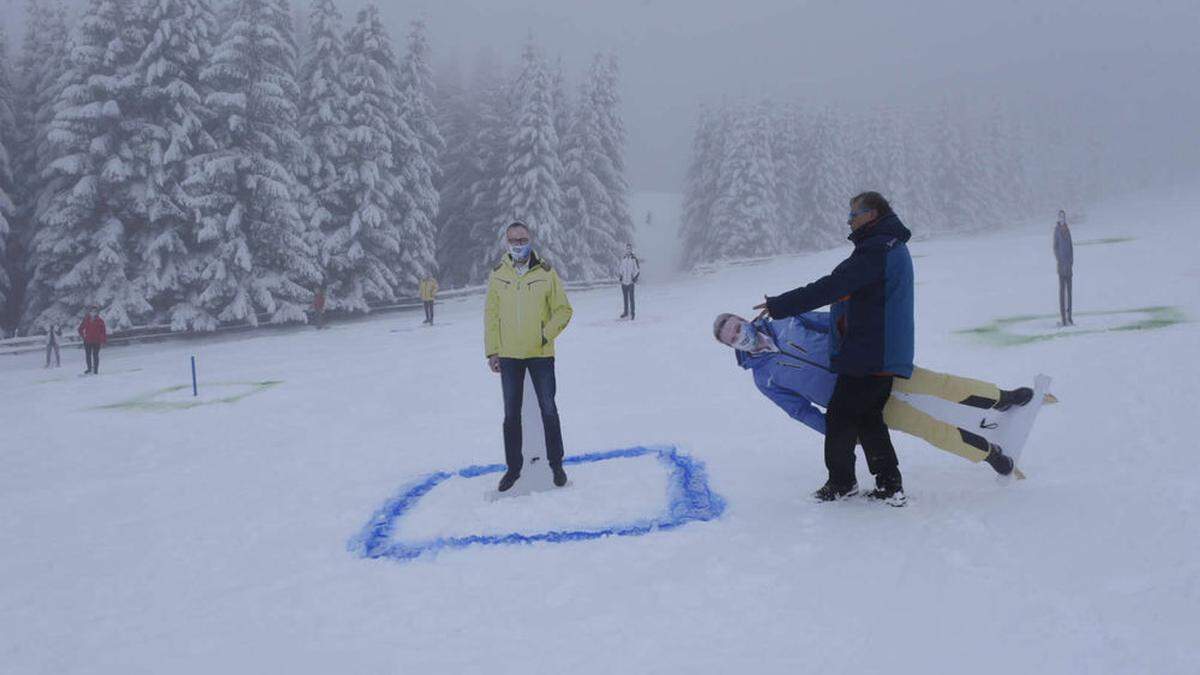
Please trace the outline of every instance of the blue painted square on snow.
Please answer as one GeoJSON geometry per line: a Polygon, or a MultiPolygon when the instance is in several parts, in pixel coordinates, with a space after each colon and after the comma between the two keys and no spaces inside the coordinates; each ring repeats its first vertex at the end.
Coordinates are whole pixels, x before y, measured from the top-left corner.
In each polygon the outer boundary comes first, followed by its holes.
{"type": "Polygon", "coordinates": [[[517,533],[447,537],[408,542],[391,540],[398,522],[427,494],[444,481],[454,477],[471,478],[505,471],[503,464],[468,467],[454,472],[437,472],[404,489],[376,512],[361,532],[348,543],[349,550],[365,558],[389,558],[404,561],[447,548],[463,548],[474,545],[526,544],[536,542],[556,543],[594,539],[610,536],[639,536],[658,531],[671,530],[692,521],[707,521],[720,517],[726,506],[724,499],[710,490],[703,463],[681,454],[674,446],[639,447],[573,456],[564,459],[564,465],[581,464],[654,455],[669,468],[667,512],[636,521],[576,530],[556,530],[530,534],[517,533]]]}

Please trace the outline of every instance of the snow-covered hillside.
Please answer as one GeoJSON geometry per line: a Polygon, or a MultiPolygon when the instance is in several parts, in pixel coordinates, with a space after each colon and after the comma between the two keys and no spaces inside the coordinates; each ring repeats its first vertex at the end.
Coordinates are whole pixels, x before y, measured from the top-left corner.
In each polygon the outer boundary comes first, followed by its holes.
{"type": "MultiPolygon", "coordinates": [[[[1190,230],[1200,193],[1107,206],[1076,228],[1076,329],[1053,328],[1057,285],[1050,245],[1053,220],[985,237],[916,242],[919,364],[1013,386],[1050,373],[1061,403],[1043,411],[1025,454],[1026,481],[1000,484],[990,470],[897,435],[910,505],[898,510],[859,501],[817,506],[807,498],[825,479],[820,438],[766,401],[711,334],[711,319],[820,276],[846,249],[642,285],[637,322],[618,322],[620,291],[608,289],[573,294],[575,317],[558,344],[559,401],[568,456],[639,447],[669,447],[707,475],[707,487],[723,507],[669,529],[591,539],[466,545],[407,560],[362,558],[356,543],[377,511],[433,474],[502,462],[499,382],[483,363],[480,297],[443,303],[435,328],[421,328],[419,312],[309,330],[116,348],[103,352],[100,377],[81,377],[82,354],[69,350],[62,370],[42,370],[39,355],[0,357],[0,671],[7,673],[680,673],[1194,673],[1200,669],[1193,628],[1200,599],[1200,485],[1194,465],[1200,305],[1200,249],[1190,230]],[[201,397],[190,397],[189,356],[197,355],[201,397]]],[[[424,540],[517,532],[568,532],[644,521],[672,507],[673,466],[652,453],[569,465],[573,486],[492,502],[496,474],[450,476],[406,512],[391,536],[424,540]]]]}

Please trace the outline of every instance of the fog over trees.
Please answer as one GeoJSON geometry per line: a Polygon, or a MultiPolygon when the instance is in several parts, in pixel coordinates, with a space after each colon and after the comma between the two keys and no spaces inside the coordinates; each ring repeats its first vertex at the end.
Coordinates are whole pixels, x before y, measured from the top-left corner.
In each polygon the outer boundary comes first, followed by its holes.
{"type": "Polygon", "coordinates": [[[1107,171],[1097,138],[1058,124],[1057,119],[1027,114],[996,101],[984,103],[947,99],[929,105],[851,110],[765,102],[726,102],[700,112],[684,192],[682,232],[685,266],[726,259],[737,259],[824,248],[844,240],[850,197],[868,189],[881,192],[890,200],[903,221],[912,224],[920,236],[1000,227],[1061,208],[1077,213],[1126,182],[1121,174],[1107,171]]]}
{"type": "Polygon", "coordinates": [[[0,333],[23,333],[77,320],[85,306],[97,304],[115,330],[144,324],[207,332],[225,324],[303,321],[318,288],[333,311],[362,312],[413,296],[422,277],[436,276],[444,288],[480,285],[499,256],[502,226],[519,219],[533,226],[539,250],[568,281],[609,280],[624,245],[640,239],[637,225],[676,228],[683,267],[843,245],[847,198],[863,189],[883,191],[918,237],[1009,226],[1064,209],[1083,215],[1094,202],[1149,187],[1195,180],[1200,144],[1187,121],[1200,113],[1200,95],[1183,83],[1200,54],[1186,27],[1198,17],[1192,3],[1163,0],[1151,11],[1100,1],[1082,12],[1067,1],[961,11],[934,0],[905,5],[802,6],[780,0],[727,3],[648,2],[620,4],[454,0],[422,8],[348,0],[9,0],[0,13],[0,333]],[[679,221],[631,210],[638,193],[680,193],[679,221]]]}

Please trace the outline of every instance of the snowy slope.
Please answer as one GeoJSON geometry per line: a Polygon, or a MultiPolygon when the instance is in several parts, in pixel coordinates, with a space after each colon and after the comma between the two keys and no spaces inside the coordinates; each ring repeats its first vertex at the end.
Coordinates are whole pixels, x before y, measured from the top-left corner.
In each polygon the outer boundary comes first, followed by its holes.
{"type": "MultiPolygon", "coordinates": [[[[706,464],[710,488],[727,503],[720,518],[638,536],[520,545],[470,546],[412,560],[362,559],[350,544],[386,500],[432,473],[501,462],[499,381],[483,365],[479,297],[444,303],[435,328],[420,328],[415,313],[330,328],[119,348],[103,352],[101,377],[81,379],[82,355],[69,350],[63,370],[43,371],[36,356],[0,357],[0,673],[417,673],[530,672],[1189,673],[1200,671],[1194,633],[1200,597],[1200,485],[1193,464],[1200,278],[1196,237],[1178,235],[1200,205],[1200,193],[1148,199],[1096,211],[1075,230],[1075,241],[1132,238],[1076,248],[1076,335],[1014,344],[989,333],[961,334],[999,318],[1056,312],[1050,222],[989,236],[917,242],[919,364],[1015,385],[1047,371],[1062,402],[1043,411],[1025,454],[1026,482],[999,484],[990,470],[897,436],[910,504],[897,510],[858,502],[815,506],[805,497],[824,480],[820,438],[773,408],[710,335],[711,318],[816,277],[841,258],[838,250],[642,286],[637,323],[616,323],[621,298],[614,288],[574,294],[575,318],[559,342],[559,400],[569,455],[662,443],[706,464]],[[1141,331],[1094,331],[1127,323],[1087,312],[1129,310],[1169,306],[1188,321],[1141,331]],[[188,370],[189,355],[198,355],[202,405],[186,408],[188,370]]],[[[572,489],[489,503],[494,474],[431,493],[400,529],[426,538],[521,528],[572,529],[664,507],[663,468],[643,458],[572,468],[572,489]]],[[[1047,318],[1007,324],[1027,337],[1055,332],[1047,318]]]]}

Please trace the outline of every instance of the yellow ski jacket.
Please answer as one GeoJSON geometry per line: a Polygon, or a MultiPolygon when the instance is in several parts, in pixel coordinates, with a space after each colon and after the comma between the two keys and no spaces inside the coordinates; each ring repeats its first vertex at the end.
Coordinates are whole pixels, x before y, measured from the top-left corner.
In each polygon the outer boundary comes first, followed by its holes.
{"type": "Polygon", "coordinates": [[[554,356],[554,341],[570,322],[573,312],[559,277],[549,264],[530,253],[529,270],[523,275],[518,274],[510,255],[506,254],[490,275],[484,313],[485,343],[485,355],[521,359],[554,356]]]}
{"type": "Polygon", "coordinates": [[[432,278],[421,280],[419,287],[420,298],[422,301],[429,302],[434,301],[439,288],[437,281],[432,278]]]}

